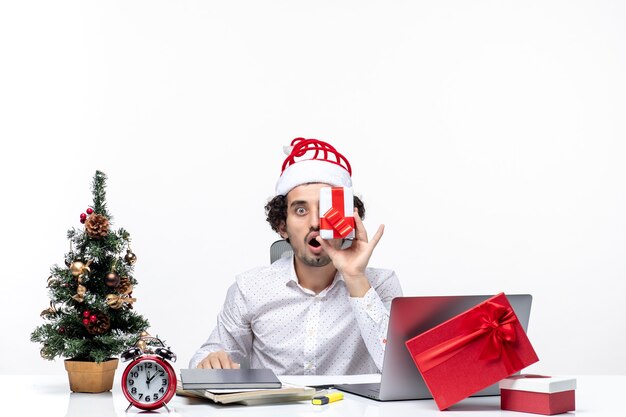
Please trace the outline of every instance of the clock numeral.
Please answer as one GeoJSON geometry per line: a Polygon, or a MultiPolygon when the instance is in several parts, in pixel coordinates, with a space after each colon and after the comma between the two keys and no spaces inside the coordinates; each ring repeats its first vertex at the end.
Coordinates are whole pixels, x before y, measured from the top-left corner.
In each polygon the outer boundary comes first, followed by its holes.
{"type": "Polygon", "coordinates": [[[139,374],[136,370],[135,372],[131,372],[130,375],[130,376],[134,378],[138,378],[139,376],[139,374]]]}
{"type": "Polygon", "coordinates": [[[165,375],[164,370],[160,369],[162,370],[159,370],[159,376],[163,376],[165,375]]]}
{"type": "Polygon", "coordinates": [[[159,390],[159,392],[163,394],[165,392],[163,387],[162,386],[159,390]]]}
{"type": "Polygon", "coordinates": [[[130,390],[132,394],[136,394],[137,393],[137,389],[136,387],[132,387],[131,390],[130,390]]]}
{"type": "Polygon", "coordinates": [[[132,384],[133,386],[135,382],[134,379],[130,379],[129,381],[128,379],[128,384],[132,386],[132,384]]]}

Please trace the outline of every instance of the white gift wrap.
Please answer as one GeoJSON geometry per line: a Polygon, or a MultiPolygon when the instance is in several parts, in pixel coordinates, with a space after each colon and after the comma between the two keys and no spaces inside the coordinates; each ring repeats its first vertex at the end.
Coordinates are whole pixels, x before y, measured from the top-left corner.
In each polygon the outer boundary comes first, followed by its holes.
{"type": "Polygon", "coordinates": [[[574,390],[576,389],[576,379],[572,377],[562,376],[551,376],[547,377],[538,375],[525,375],[524,374],[505,378],[499,382],[499,388],[503,389],[524,391],[544,393],[553,393],[574,390]]]}

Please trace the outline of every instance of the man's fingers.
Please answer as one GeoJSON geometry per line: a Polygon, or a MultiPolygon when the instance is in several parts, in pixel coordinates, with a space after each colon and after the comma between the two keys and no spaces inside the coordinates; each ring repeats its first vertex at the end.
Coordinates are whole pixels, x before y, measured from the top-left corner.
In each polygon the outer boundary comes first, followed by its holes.
{"type": "Polygon", "coordinates": [[[197,368],[209,369],[211,368],[210,359],[211,358],[207,357],[201,361],[197,366],[197,368]]]}
{"type": "Polygon", "coordinates": [[[240,365],[232,360],[232,359],[226,352],[222,351],[221,352],[220,358],[222,365],[223,369],[239,369],[240,365]]]}
{"type": "Polygon", "coordinates": [[[225,351],[218,351],[217,354],[222,369],[237,369],[238,367],[237,365],[225,351]]]}
{"type": "Polygon", "coordinates": [[[354,212],[354,216],[356,232],[355,235],[356,239],[364,242],[368,242],[367,232],[358,213],[358,211],[355,207],[354,212]]]}
{"type": "Polygon", "coordinates": [[[384,224],[381,224],[378,229],[374,236],[373,236],[371,240],[372,248],[375,248],[382,236],[384,232],[384,224]]]}
{"type": "Polygon", "coordinates": [[[317,236],[316,239],[319,242],[323,249],[328,255],[331,259],[332,259],[334,255],[337,251],[332,245],[320,236],[317,236]]]}
{"type": "Polygon", "coordinates": [[[212,369],[240,369],[240,364],[233,361],[229,355],[224,351],[218,351],[210,354],[199,363],[197,367],[199,368],[212,369]]]}
{"type": "Polygon", "coordinates": [[[210,356],[209,359],[210,367],[213,369],[222,369],[222,366],[219,357],[216,356],[218,355],[213,355],[215,356],[210,356]]]}

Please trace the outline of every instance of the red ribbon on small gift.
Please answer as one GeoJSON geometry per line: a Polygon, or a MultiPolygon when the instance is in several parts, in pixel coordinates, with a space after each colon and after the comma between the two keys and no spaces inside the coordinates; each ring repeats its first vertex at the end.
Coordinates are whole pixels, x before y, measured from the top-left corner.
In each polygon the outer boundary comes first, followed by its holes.
{"type": "Polygon", "coordinates": [[[332,188],[331,192],[332,200],[332,206],[323,216],[320,221],[320,227],[325,230],[334,229],[342,238],[346,238],[354,229],[354,217],[346,217],[336,208],[339,207],[343,213],[344,207],[344,193],[343,188],[332,188]]]}
{"type": "Polygon", "coordinates": [[[474,310],[469,311],[467,321],[471,332],[452,338],[416,355],[414,359],[419,366],[421,372],[425,372],[443,363],[462,351],[465,347],[480,338],[485,338],[483,349],[479,357],[482,360],[493,360],[501,358],[506,370],[511,374],[525,367],[513,347],[513,343],[517,340],[514,325],[518,320],[511,308],[491,301],[483,304],[474,310]]]}
{"type": "Polygon", "coordinates": [[[339,211],[335,207],[331,207],[324,215],[324,217],[330,224],[335,231],[343,238],[345,238],[354,230],[352,226],[347,222],[345,217],[341,215],[339,211]]]}

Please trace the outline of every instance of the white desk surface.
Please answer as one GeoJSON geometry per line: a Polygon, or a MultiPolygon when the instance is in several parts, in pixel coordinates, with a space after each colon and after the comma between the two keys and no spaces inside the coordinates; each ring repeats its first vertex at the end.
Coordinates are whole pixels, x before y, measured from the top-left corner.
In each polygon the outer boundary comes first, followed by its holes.
{"type": "MultiPolygon", "coordinates": [[[[440,413],[433,400],[379,402],[345,393],[344,400],[322,406],[311,405],[310,401],[258,406],[228,405],[217,405],[208,401],[198,400],[176,396],[169,402],[170,414],[164,409],[146,413],[133,407],[125,414],[128,403],[121,391],[119,379],[121,373],[117,372],[112,392],[97,394],[70,393],[66,375],[0,375],[1,411],[2,416],[13,416],[26,415],[46,417],[118,417],[163,414],[171,417],[186,416],[208,417],[213,416],[237,417],[241,416],[340,417],[375,417],[480,416],[531,416],[536,415],[499,410],[499,396],[469,398],[440,413]]],[[[626,391],[626,375],[592,376],[577,376],[576,405],[577,411],[568,413],[562,416],[615,416],[624,415],[626,391]]]]}

